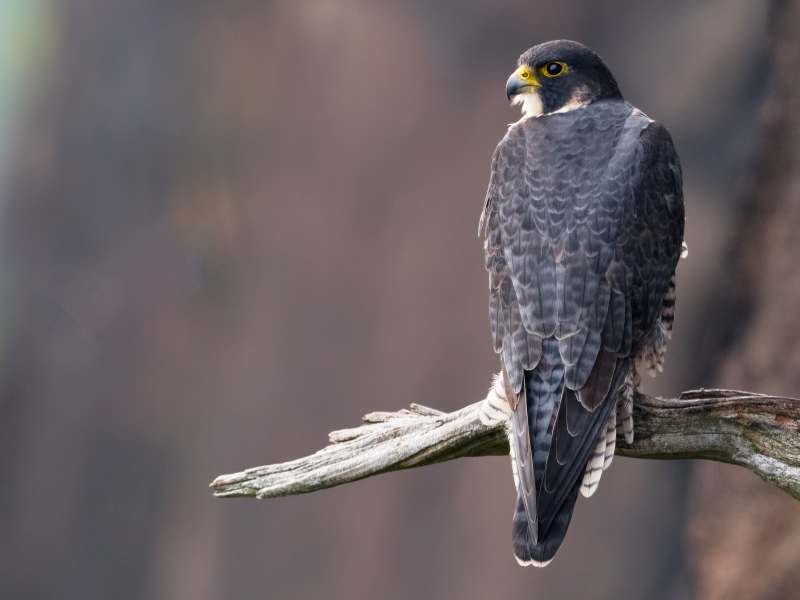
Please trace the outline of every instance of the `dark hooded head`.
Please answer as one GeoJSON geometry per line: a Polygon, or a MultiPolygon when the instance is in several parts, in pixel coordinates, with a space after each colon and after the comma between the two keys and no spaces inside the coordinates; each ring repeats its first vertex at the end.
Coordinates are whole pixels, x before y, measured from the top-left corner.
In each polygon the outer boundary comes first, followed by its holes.
{"type": "Polygon", "coordinates": [[[522,104],[523,115],[531,117],[580,108],[598,100],[607,99],[623,100],[614,76],[599,56],[581,44],[572,41],[558,40],[538,45],[523,53],[518,61],[518,68],[509,78],[506,88],[508,98],[516,104],[522,104]]]}

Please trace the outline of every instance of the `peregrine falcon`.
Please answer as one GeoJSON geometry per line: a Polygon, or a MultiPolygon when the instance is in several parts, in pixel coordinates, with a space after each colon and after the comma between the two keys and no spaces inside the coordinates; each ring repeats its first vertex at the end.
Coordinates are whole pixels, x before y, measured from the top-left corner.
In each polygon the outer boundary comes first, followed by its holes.
{"type": "Polygon", "coordinates": [[[613,74],[597,54],[575,41],[552,41],[534,47],[522,54],[506,86],[507,97],[522,108],[522,119],[511,125],[493,155],[490,181],[479,230],[485,233],[485,258],[490,281],[489,312],[495,350],[501,354],[502,372],[484,404],[482,418],[488,422],[510,414],[509,438],[517,498],[513,524],[513,549],[519,564],[544,566],[551,561],[565,537],[578,493],[591,497],[613,456],[618,433],[628,444],[633,441],[633,398],[640,382],[637,370],[661,370],[666,340],[671,332],[675,302],[675,269],[683,248],[684,214],[681,165],[667,129],[624,100],[613,74]]]}

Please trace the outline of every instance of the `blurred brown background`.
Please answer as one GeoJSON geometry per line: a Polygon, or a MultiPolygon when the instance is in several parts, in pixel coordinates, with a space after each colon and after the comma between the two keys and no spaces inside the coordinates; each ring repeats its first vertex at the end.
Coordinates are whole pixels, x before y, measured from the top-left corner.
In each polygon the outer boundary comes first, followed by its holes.
{"type": "MultiPolygon", "coordinates": [[[[528,0],[310,0],[306,1],[190,0],[0,0],[0,548],[0,598],[27,599],[494,598],[691,598],[696,588],[686,548],[692,464],[616,459],[594,498],[579,501],[568,538],[554,563],[544,570],[518,568],[509,547],[514,495],[508,458],[471,459],[389,475],[306,496],[260,502],[214,499],[206,486],[218,474],[307,455],[325,444],[327,431],[355,425],[364,413],[419,402],[450,411],[483,397],[499,364],[491,348],[482,244],[476,235],[492,150],[519,113],[504,100],[504,84],[522,50],[549,39],[570,38],[590,45],[608,61],[629,101],[670,128],[684,164],[689,256],[679,267],[677,324],[664,375],[645,384],[651,393],[669,395],[711,383],[735,318],[720,318],[719,292],[730,282],[725,250],[740,220],[773,63],[768,52],[766,0],[528,0]]],[[[800,395],[795,383],[778,391],[800,395]]]]}

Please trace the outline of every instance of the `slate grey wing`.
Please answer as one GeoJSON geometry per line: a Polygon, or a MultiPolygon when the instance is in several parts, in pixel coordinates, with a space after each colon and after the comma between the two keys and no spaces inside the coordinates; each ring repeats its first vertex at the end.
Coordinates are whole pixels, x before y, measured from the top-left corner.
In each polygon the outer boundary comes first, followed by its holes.
{"type": "Polygon", "coordinates": [[[514,525],[514,552],[522,564],[545,564],[552,558],[565,536],[585,468],[596,442],[614,413],[616,399],[636,352],[655,321],[680,252],[683,230],[683,207],[680,192],[680,168],[666,130],[623,101],[603,101],[580,110],[525,120],[511,127],[495,152],[482,224],[486,226],[486,266],[490,273],[490,315],[495,348],[501,355],[510,386],[520,398],[514,410],[511,439],[520,482],[514,525]]]}
{"type": "MultiPolygon", "coordinates": [[[[669,298],[670,285],[674,285],[675,268],[680,257],[683,241],[685,217],[682,189],[682,175],[680,163],[669,133],[663,125],[653,121],[642,131],[637,149],[637,175],[635,181],[638,191],[632,198],[633,204],[626,212],[624,232],[619,238],[614,261],[623,268],[615,267],[615,274],[625,273],[631,283],[633,345],[640,346],[645,336],[650,335],[669,298]]],[[[671,310],[669,320],[664,326],[671,329],[671,310]]]]}

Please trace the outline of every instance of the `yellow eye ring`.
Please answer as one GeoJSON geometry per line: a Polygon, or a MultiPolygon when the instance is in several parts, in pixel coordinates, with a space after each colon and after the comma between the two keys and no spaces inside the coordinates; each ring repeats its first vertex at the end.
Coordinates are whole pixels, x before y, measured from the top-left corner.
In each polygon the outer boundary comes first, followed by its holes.
{"type": "Polygon", "coordinates": [[[557,61],[553,61],[548,63],[541,68],[542,74],[550,78],[556,77],[560,75],[564,74],[568,72],[568,68],[566,64],[557,61]]]}

